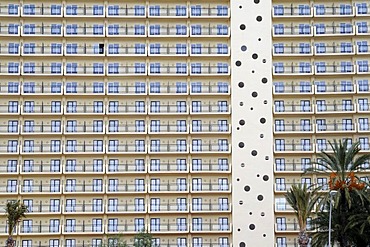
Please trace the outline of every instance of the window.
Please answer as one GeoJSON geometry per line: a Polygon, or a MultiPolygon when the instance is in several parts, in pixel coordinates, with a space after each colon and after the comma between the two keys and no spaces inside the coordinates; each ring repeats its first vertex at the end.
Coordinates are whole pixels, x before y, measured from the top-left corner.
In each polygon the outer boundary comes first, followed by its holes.
{"type": "Polygon", "coordinates": [[[187,74],[187,63],[176,63],[176,74],[187,74]]]}
{"type": "Polygon", "coordinates": [[[311,34],[311,28],[310,24],[300,24],[298,25],[299,33],[299,34],[304,35],[311,34]]]}
{"type": "MultiPolygon", "coordinates": [[[[78,48],[77,43],[67,43],[66,46],[66,53],[69,54],[75,54],[79,53],[77,51],[78,48]]],[[[68,72],[68,65],[70,64],[74,64],[76,65],[72,67],[77,67],[77,63],[67,63],[67,74],[68,72]]],[[[70,73],[72,73],[71,71],[70,73]]]]}
{"type": "Polygon", "coordinates": [[[187,150],[187,146],[186,141],[185,139],[181,139],[176,141],[177,145],[177,150],[175,151],[180,152],[186,152],[187,150]]]}
{"type": "Polygon", "coordinates": [[[52,62],[50,65],[50,73],[53,74],[61,74],[62,70],[62,63],[58,63],[52,62]]]}
{"type": "Polygon", "coordinates": [[[136,218],[134,219],[135,231],[137,232],[144,231],[145,227],[144,218],[136,218]]]}
{"type": "Polygon", "coordinates": [[[17,43],[8,43],[8,53],[11,54],[18,54],[19,52],[19,44],[17,43]]]}
{"type": "Polygon", "coordinates": [[[160,101],[151,101],[150,104],[150,112],[155,113],[161,112],[160,111],[160,101]]]}
{"type": "Polygon", "coordinates": [[[103,160],[101,159],[94,159],[93,162],[93,171],[96,172],[102,172],[103,170],[103,160]]]}
{"type": "MultiPolygon", "coordinates": [[[[187,26],[185,25],[177,25],[175,26],[176,30],[176,35],[187,35],[187,26]]],[[[186,54],[186,46],[185,44],[184,49],[181,49],[181,44],[179,47],[176,44],[176,48],[180,48],[179,50],[177,49],[176,50],[181,52],[176,54],[186,54]]]]}
{"type": "Polygon", "coordinates": [[[276,218],[277,230],[280,231],[285,231],[287,229],[286,218],[284,217],[278,217],[276,218]]]}
{"type": "Polygon", "coordinates": [[[26,233],[32,233],[33,231],[33,221],[31,220],[23,220],[22,225],[23,231],[21,232],[26,233]]]}
{"type": "Polygon", "coordinates": [[[50,167],[50,172],[60,172],[60,160],[51,160],[50,167]]]}
{"type": "Polygon", "coordinates": [[[34,140],[26,140],[24,141],[23,152],[34,152],[34,140]]]}
{"type": "Polygon", "coordinates": [[[145,141],[143,140],[135,140],[135,151],[138,152],[144,152],[145,150],[145,141]]]}
{"type": "Polygon", "coordinates": [[[23,27],[23,33],[26,34],[35,34],[36,32],[36,28],[35,24],[25,24],[23,27]]]}
{"type": "Polygon", "coordinates": [[[218,112],[228,112],[229,110],[228,106],[228,102],[226,101],[218,101],[218,112]]]}
{"type": "MultiPolygon", "coordinates": [[[[202,218],[193,218],[192,221],[192,230],[195,231],[202,231],[202,226],[203,226],[202,222],[202,218]]],[[[195,246],[199,246],[198,245],[194,245],[193,243],[193,247],[195,246]]],[[[194,237],[193,240],[194,242],[194,237]]],[[[201,244],[200,246],[202,246],[201,244]]]]}
{"type": "Polygon", "coordinates": [[[51,113],[61,113],[61,102],[59,101],[52,101],[51,104],[51,113]]]}
{"type": "MultiPolygon", "coordinates": [[[[342,105],[343,111],[353,111],[353,107],[352,100],[344,100],[346,99],[342,100],[342,105]]],[[[359,102],[360,104],[360,100],[359,98],[359,102]]]]}
{"type": "MultiPolygon", "coordinates": [[[[137,35],[145,35],[145,25],[141,25],[137,24],[135,25],[134,26],[134,34],[137,35]]],[[[160,25],[155,25],[158,26],[160,25]]],[[[152,27],[151,25],[150,28],[152,27]]]]}
{"type": "Polygon", "coordinates": [[[8,4],[8,14],[11,15],[18,15],[18,11],[19,5],[17,4],[8,4]]]}
{"type": "Polygon", "coordinates": [[[176,124],[177,128],[177,132],[186,132],[187,130],[186,120],[177,120],[176,124]]]}
{"type": "Polygon", "coordinates": [[[61,7],[63,6],[59,5],[52,4],[50,7],[50,12],[51,10],[50,14],[53,15],[61,15],[61,7]]]}
{"type": "MultiPolygon", "coordinates": [[[[51,24],[51,34],[54,35],[61,35],[62,33],[62,25],[60,24],[51,24]]],[[[60,54],[60,52],[56,53],[59,54],[60,54]]],[[[53,50],[52,48],[52,52],[53,54],[53,50]]],[[[58,51],[62,51],[60,50],[62,49],[58,50],[58,51]]]]}
{"type": "MultiPolygon", "coordinates": [[[[340,29],[340,33],[343,34],[349,34],[353,32],[353,27],[351,23],[340,23],[339,27],[340,29]]],[[[361,33],[360,29],[360,25],[359,28],[359,32],[361,33]]],[[[367,30],[367,25],[366,28],[367,30]]]]}
{"type": "Polygon", "coordinates": [[[145,44],[137,43],[136,43],[134,47],[135,49],[135,54],[145,54],[146,45],[145,44]]]}
{"type": "Polygon", "coordinates": [[[145,14],[145,6],[141,5],[135,5],[134,8],[134,15],[137,16],[144,16],[145,14]]]}
{"type": "Polygon", "coordinates": [[[104,72],[104,64],[102,63],[93,63],[93,73],[96,74],[103,74],[104,72]]]}
{"type": "Polygon", "coordinates": [[[60,226],[60,220],[58,219],[50,219],[49,222],[49,232],[59,232],[60,226]]]}
{"type": "Polygon", "coordinates": [[[7,163],[7,172],[10,173],[17,172],[18,161],[16,160],[8,160],[7,163]]]}
{"type": "Polygon", "coordinates": [[[362,130],[369,130],[369,122],[368,118],[360,118],[358,119],[359,123],[359,129],[362,130]]]}
{"type": "Polygon", "coordinates": [[[93,104],[93,112],[96,113],[103,113],[103,101],[94,101],[93,104]]]}
{"type": "Polygon", "coordinates": [[[201,152],[202,150],[202,140],[200,139],[193,139],[192,142],[192,151],[197,152],[201,152]]]}
{"type": "MultiPolygon", "coordinates": [[[[66,224],[65,231],[68,232],[75,232],[76,230],[76,220],[74,219],[66,219],[66,224]]],[[[67,242],[69,240],[66,240],[66,244],[67,242]]],[[[68,243],[67,246],[69,246],[68,243]]]]}
{"type": "Polygon", "coordinates": [[[93,5],[93,15],[104,15],[104,6],[102,5],[93,5]]]}
{"type": "Polygon", "coordinates": [[[145,121],[143,120],[135,120],[135,131],[138,132],[144,132],[145,130],[145,121]]]}
{"type": "Polygon", "coordinates": [[[176,101],[177,108],[177,112],[179,113],[183,113],[187,112],[186,101],[176,101]]]}
{"type": "Polygon", "coordinates": [[[19,24],[17,24],[9,23],[8,26],[8,34],[18,34],[19,28],[19,24]]]}
{"type": "Polygon", "coordinates": [[[118,211],[118,199],[116,198],[112,198],[114,199],[108,199],[108,212],[114,212],[118,211]]]}
{"type": "Polygon", "coordinates": [[[368,43],[367,41],[358,41],[357,44],[358,49],[358,53],[368,53],[369,49],[367,48],[369,48],[368,43]]]}
{"type": "Polygon", "coordinates": [[[341,42],[340,45],[340,52],[343,53],[352,53],[353,51],[353,47],[352,43],[346,42],[341,42]]]}
{"type": "Polygon", "coordinates": [[[8,125],[7,132],[10,133],[17,133],[18,131],[18,121],[16,120],[10,120],[8,121],[8,125]]]}
{"type": "Polygon", "coordinates": [[[98,132],[102,133],[103,131],[103,121],[101,120],[94,120],[93,123],[93,132],[98,132]]]}
{"type": "MultiPolygon", "coordinates": [[[[187,45],[185,44],[176,44],[176,54],[187,54],[187,45]]],[[[178,29],[178,27],[181,31],[183,28],[184,32],[183,30],[184,33],[182,34],[186,34],[186,26],[181,26],[181,28],[177,26],[175,27],[178,29]]],[[[178,30],[176,30],[178,31],[180,30],[178,30]]]]}
{"type": "Polygon", "coordinates": [[[369,138],[367,137],[360,137],[359,139],[360,145],[360,149],[363,150],[369,150],[369,138]]]}
{"type": "Polygon", "coordinates": [[[304,112],[310,112],[311,110],[310,101],[308,100],[302,100],[300,101],[301,111],[304,112]]]}
{"type": "Polygon", "coordinates": [[[109,120],[109,132],[118,132],[119,130],[119,124],[118,120],[109,120]]]}
{"type": "Polygon", "coordinates": [[[145,63],[135,63],[134,65],[135,69],[135,73],[140,74],[144,74],[145,72],[145,63]]]}
{"type": "Polygon", "coordinates": [[[102,192],[103,190],[103,183],[102,179],[93,179],[93,191],[96,192],[102,192]]]}
{"type": "Polygon", "coordinates": [[[361,61],[357,61],[358,69],[359,72],[367,72],[369,71],[369,67],[368,62],[367,60],[361,60],[363,61],[359,60],[361,61]]]}
{"type": "Polygon", "coordinates": [[[187,186],[186,179],[184,178],[177,178],[177,191],[187,191],[187,186]]]}
{"type": "Polygon", "coordinates": [[[310,54],[311,52],[311,44],[309,43],[299,43],[299,53],[302,54],[310,54]]]}
{"type": "MultiPolygon", "coordinates": [[[[58,179],[51,179],[50,182],[50,192],[60,192],[60,180],[58,179]]],[[[59,209],[58,210],[59,212],[59,209]]]]}
{"type": "Polygon", "coordinates": [[[219,230],[224,231],[228,231],[229,229],[229,223],[228,218],[224,217],[220,217],[218,220],[219,224],[219,230]]]}
{"type": "Polygon", "coordinates": [[[92,239],[92,247],[98,247],[103,246],[103,242],[102,239],[92,239]]]}
{"type": "Polygon", "coordinates": [[[284,112],[285,110],[284,103],[285,102],[281,100],[277,100],[274,102],[275,112],[284,112]]]}
{"type": "Polygon", "coordinates": [[[144,179],[135,179],[135,191],[137,192],[141,192],[145,191],[145,184],[144,179]]]}
{"type": "Polygon", "coordinates": [[[326,111],[326,101],[324,100],[316,100],[317,111],[322,112],[322,111],[326,111]]]}
{"type": "Polygon", "coordinates": [[[109,179],[108,182],[108,191],[110,192],[114,192],[118,191],[118,179],[109,179]]]}
{"type": "Polygon", "coordinates": [[[160,219],[158,218],[151,218],[150,221],[150,230],[154,232],[156,231],[160,231],[160,219]]]}
{"type": "Polygon", "coordinates": [[[50,212],[59,212],[60,210],[60,200],[58,199],[50,199],[50,212]]]}
{"type": "Polygon", "coordinates": [[[8,93],[18,93],[19,91],[19,83],[17,82],[8,82],[8,93]]]}
{"type": "Polygon", "coordinates": [[[76,179],[67,179],[66,182],[66,192],[76,192],[76,179]]]}
{"type": "Polygon", "coordinates": [[[281,62],[277,63],[275,63],[273,64],[274,68],[274,73],[278,74],[283,73],[284,73],[284,64],[281,62]]]}
{"type": "Polygon", "coordinates": [[[108,232],[118,232],[118,219],[116,218],[112,219],[108,219],[108,232]]]}
{"type": "Polygon", "coordinates": [[[145,211],[145,207],[144,198],[135,198],[134,203],[135,207],[135,211],[137,212],[141,212],[145,211]]]}
{"type": "Polygon", "coordinates": [[[276,247],[285,247],[289,246],[287,244],[286,237],[277,237],[276,240],[276,247]]]}
{"type": "Polygon", "coordinates": [[[62,83],[60,82],[52,82],[51,85],[50,92],[53,93],[61,93],[62,83]]]}
{"type": "MultiPolygon", "coordinates": [[[[368,26],[367,22],[358,22],[356,23],[358,28],[358,33],[368,33],[368,26]]],[[[345,23],[340,23],[343,24],[345,23]]],[[[351,27],[352,29],[352,24],[351,27]]]]}
{"type": "Polygon", "coordinates": [[[277,54],[283,54],[284,52],[284,43],[277,43],[273,44],[274,49],[274,53],[277,54]]]}
{"type": "Polygon", "coordinates": [[[18,141],[16,140],[8,140],[7,151],[9,153],[14,153],[18,152],[18,141]]]}
{"type": "Polygon", "coordinates": [[[325,151],[327,148],[326,139],[317,139],[317,149],[320,151],[325,151]]]}

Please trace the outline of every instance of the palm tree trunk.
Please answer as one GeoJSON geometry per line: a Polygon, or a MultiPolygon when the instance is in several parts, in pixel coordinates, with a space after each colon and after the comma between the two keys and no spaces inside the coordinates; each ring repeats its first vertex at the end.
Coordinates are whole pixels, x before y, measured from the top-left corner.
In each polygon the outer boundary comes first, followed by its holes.
{"type": "Polygon", "coordinates": [[[307,247],[309,243],[310,240],[308,235],[305,229],[301,230],[300,230],[299,234],[298,243],[300,247],[307,247]]]}
{"type": "Polygon", "coordinates": [[[345,191],[343,190],[340,191],[341,195],[341,199],[339,207],[340,207],[340,221],[342,226],[343,226],[341,234],[339,243],[340,245],[340,247],[347,247],[349,246],[347,233],[344,231],[344,227],[346,226],[348,222],[347,221],[348,210],[347,203],[345,196],[345,191]]]}
{"type": "Polygon", "coordinates": [[[9,235],[7,241],[7,247],[14,247],[14,241],[11,235],[9,235]]]}

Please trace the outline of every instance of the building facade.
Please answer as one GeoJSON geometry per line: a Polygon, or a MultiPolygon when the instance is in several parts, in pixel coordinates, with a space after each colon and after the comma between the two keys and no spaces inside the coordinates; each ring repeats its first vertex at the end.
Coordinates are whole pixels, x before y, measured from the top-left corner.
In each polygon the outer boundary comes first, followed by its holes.
{"type": "MultiPolygon", "coordinates": [[[[226,0],[184,1],[54,0],[42,2],[29,0],[19,1],[10,0],[0,3],[0,205],[5,205],[8,200],[21,200],[29,209],[27,217],[20,222],[14,234],[18,246],[99,246],[113,241],[118,234],[133,245],[133,236],[143,230],[150,231],[156,246],[178,247],[279,246],[295,246],[298,229],[293,213],[284,200],[284,193],[292,183],[325,184],[328,178],[303,174],[316,158],[316,153],[327,149],[329,140],[347,138],[361,142],[362,153],[369,150],[369,114],[368,55],[370,5],[364,1],[340,1],[226,0]]],[[[0,216],[0,245],[6,245],[6,217],[0,216]]]]}

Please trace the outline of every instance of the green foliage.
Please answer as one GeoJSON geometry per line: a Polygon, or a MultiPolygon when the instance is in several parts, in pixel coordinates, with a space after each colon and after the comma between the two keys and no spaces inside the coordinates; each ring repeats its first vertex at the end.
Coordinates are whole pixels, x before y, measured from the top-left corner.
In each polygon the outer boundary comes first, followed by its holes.
{"type": "Polygon", "coordinates": [[[22,203],[21,203],[19,199],[18,201],[13,200],[6,203],[5,212],[7,218],[8,228],[8,234],[9,236],[7,242],[7,246],[14,246],[14,241],[12,237],[13,233],[14,230],[19,221],[24,217],[26,217],[25,215],[28,211],[27,207],[22,203]]]}
{"type": "Polygon", "coordinates": [[[153,247],[152,240],[152,235],[147,231],[145,232],[143,231],[134,236],[134,247],[153,247]]]}

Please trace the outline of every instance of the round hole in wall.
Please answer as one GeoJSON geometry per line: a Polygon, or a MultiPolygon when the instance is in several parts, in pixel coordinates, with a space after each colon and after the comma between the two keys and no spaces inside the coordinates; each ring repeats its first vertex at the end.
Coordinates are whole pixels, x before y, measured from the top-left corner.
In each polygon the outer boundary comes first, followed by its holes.
{"type": "Polygon", "coordinates": [[[236,66],[239,66],[237,67],[241,66],[242,62],[241,64],[241,61],[237,61],[235,62],[236,66]]]}
{"type": "Polygon", "coordinates": [[[254,150],[251,152],[252,156],[256,156],[257,155],[257,151],[255,150],[254,150]]]}
{"type": "Polygon", "coordinates": [[[240,178],[237,178],[236,181],[240,181],[240,178]]]}
{"type": "Polygon", "coordinates": [[[260,22],[262,21],[262,16],[257,16],[256,19],[259,23],[260,22]]]}
{"type": "Polygon", "coordinates": [[[241,51],[243,51],[243,52],[247,50],[247,46],[243,45],[241,47],[241,51]]]}
{"type": "Polygon", "coordinates": [[[261,38],[258,38],[258,41],[261,41],[261,38]]]}
{"type": "Polygon", "coordinates": [[[246,28],[245,24],[241,24],[240,27],[241,30],[245,30],[246,28]]]}
{"type": "Polygon", "coordinates": [[[241,163],[241,167],[245,167],[245,163],[241,163]]]}
{"type": "Polygon", "coordinates": [[[268,78],[262,78],[261,82],[262,80],[262,83],[266,84],[264,83],[267,83],[268,80],[266,79],[268,78]]]}
{"type": "Polygon", "coordinates": [[[252,107],[250,109],[252,112],[254,108],[252,107]]]}
{"type": "Polygon", "coordinates": [[[264,217],[265,215],[265,213],[263,212],[261,212],[261,216],[264,217]]]}
{"type": "Polygon", "coordinates": [[[261,201],[264,199],[263,195],[258,195],[257,198],[260,202],[261,201]]]}
{"type": "Polygon", "coordinates": [[[269,160],[269,156],[265,156],[265,160],[269,160]]]}
{"type": "Polygon", "coordinates": [[[258,174],[255,176],[260,177],[260,175],[258,174]]]}
{"type": "Polygon", "coordinates": [[[255,225],[254,224],[250,224],[249,227],[250,230],[254,230],[255,229],[255,225]]]}
{"type": "Polygon", "coordinates": [[[252,69],[251,73],[255,73],[254,69],[253,71],[252,69]]]}
{"type": "Polygon", "coordinates": [[[242,230],[239,228],[236,230],[239,232],[242,230]]]}
{"type": "Polygon", "coordinates": [[[264,124],[265,122],[266,124],[266,119],[264,118],[260,118],[260,123],[264,124]]]}
{"type": "Polygon", "coordinates": [[[252,215],[254,213],[250,212],[249,211],[249,215],[252,215]]]}
{"type": "Polygon", "coordinates": [[[259,4],[260,2],[260,0],[254,0],[255,5],[256,4],[259,4]]]}
{"type": "Polygon", "coordinates": [[[240,127],[235,128],[238,130],[240,130],[240,127]]]}
{"type": "Polygon", "coordinates": [[[265,63],[266,63],[266,59],[263,59],[262,62],[265,63]]]}
{"type": "Polygon", "coordinates": [[[266,100],[264,100],[263,103],[266,104],[269,102],[266,100]]]}
{"type": "Polygon", "coordinates": [[[266,234],[263,234],[263,237],[266,237],[266,234]]]}
{"type": "Polygon", "coordinates": [[[242,148],[246,145],[242,142],[239,142],[238,146],[241,148],[242,148]]]}
{"type": "Polygon", "coordinates": [[[244,190],[247,192],[249,192],[251,188],[249,187],[251,186],[246,185],[245,187],[244,185],[244,190]]]}
{"type": "Polygon", "coordinates": [[[260,138],[264,138],[264,134],[260,134],[260,138]]]}
{"type": "Polygon", "coordinates": [[[252,97],[257,97],[258,95],[258,93],[256,92],[252,92],[252,97]]]}
{"type": "Polygon", "coordinates": [[[241,199],[239,202],[240,205],[243,205],[243,201],[241,199]]]}
{"type": "Polygon", "coordinates": [[[252,53],[252,58],[255,59],[259,58],[258,57],[258,54],[254,53],[253,55],[252,53]]]}
{"type": "Polygon", "coordinates": [[[268,175],[264,175],[263,178],[264,181],[268,181],[269,180],[269,176],[268,175]]]}
{"type": "Polygon", "coordinates": [[[240,102],[239,105],[242,106],[245,104],[242,102],[240,102]]]}
{"type": "Polygon", "coordinates": [[[238,85],[241,89],[242,88],[244,87],[244,82],[239,82],[238,85]]]}
{"type": "Polygon", "coordinates": [[[242,6],[240,4],[239,8],[242,9],[242,6]]]}
{"type": "Polygon", "coordinates": [[[239,245],[239,247],[246,247],[246,244],[244,242],[240,242],[239,245]]]}
{"type": "Polygon", "coordinates": [[[239,124],[243,126],[244,124],[245,126],[245,120],[241,119],[243,120],[239,120],[239,124]]]}

